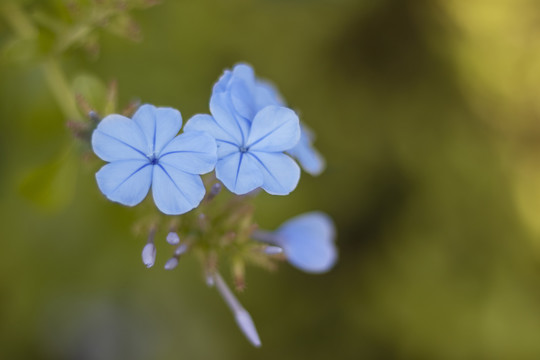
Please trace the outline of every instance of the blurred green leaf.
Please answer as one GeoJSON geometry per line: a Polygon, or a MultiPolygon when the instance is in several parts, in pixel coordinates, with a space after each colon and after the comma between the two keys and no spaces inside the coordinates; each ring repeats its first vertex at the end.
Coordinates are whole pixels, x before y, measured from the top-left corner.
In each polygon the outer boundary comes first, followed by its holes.
{"type": "Polygon", "coordinates": [[[8,42],[4,45],[0,51],[0,55],[3,62],[11,64],[25,64],[29,63],[36,58],[39,52],[39,46],[36,38],[30,38],[26,39],[14,39],[8,42]]]}
{"type": "Polygon", "coordinates": [[[27,174],[23,179],[19,188],[21,195],[31,201],[43,210],[52,211],[57,211],[68,205],[73,198],[74,194],[76,180],[79,160],[75,151],[70,148],[68,148],[56,159],[41,166],[27,174]]]}

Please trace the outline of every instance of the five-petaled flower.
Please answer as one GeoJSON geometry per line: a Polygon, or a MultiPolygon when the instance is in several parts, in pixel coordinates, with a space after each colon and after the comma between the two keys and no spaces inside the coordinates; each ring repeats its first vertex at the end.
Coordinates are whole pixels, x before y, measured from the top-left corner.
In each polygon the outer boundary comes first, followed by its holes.
{"type": "Polygon", "coordinates": [[[210,111],[212,115],[200,114],[194,116],[186,124],[184,131],[206,131],[216,139],[218,150],[218,160],[216,166],[216,177],[231,191],[236,194],[245,194],[260,187],[270,194],[279,195],[287,195],[297,187],[300,175],[300,169],[294,160],[284,152],[294,147],[300,139],[299,119],[293,110],[277,105],[276,94],[268,84],[256,82],[251,68],[246,65],[239,65],[231,72],[227,70],[214,87],[210,102],[210,111]]]}
{"type": "MultiPolygon", "coordinates": [[[[247,64],[240,63],[234,66],[232,70],[226,70],[222,76],[214,86],[213,93],[226,93],[233,108],[244,119],[252,119],[257,112],[265,107],[270,105],[283,106],[288,106],[279,92],[271,83],[257,78],[254,73],[253,69],[247,64]]],[[[307,126],[301,122],[301,137],[297,144],[291,149],[286,152],[297,160],[305,171],[314,176],[319,175],[325,169],[325,162],[323,157],[312,145],[314,138],[313,132],[307,126]]]]}
{"type": "Polygon", "coordinates": [[[94,131],[92,137],[92,146],[95,153],[102,159],[109,162],[95,174],[100,191],[109,199],[128,206],[135,206],[144,199],[151,186],[154,201],[159,210],[168,215],[176,215],[184,213],[198,206],[205,193],[205,188],[199,175],[212,171],[216,162],[216,148],[215,139],[203,132],[190,132],[176,136],[182,127],[182,117],[178,110],[170,108],[157,108],[152,105],[142,105],[136,112],[132,119],[116,114],[109,115],[102,120],[94,131]]]}

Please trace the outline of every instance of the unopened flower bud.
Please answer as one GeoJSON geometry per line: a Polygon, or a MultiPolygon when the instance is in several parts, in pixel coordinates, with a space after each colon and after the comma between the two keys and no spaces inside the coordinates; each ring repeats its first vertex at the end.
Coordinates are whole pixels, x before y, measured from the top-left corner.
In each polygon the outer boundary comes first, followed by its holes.
{"type": "Polygon", "coordinates": [[[174,245],[178,245],[180,242],[180,238],[178,234],[176,232],[172,231],[167,234],[166,240],[169,244],[174,245]]]}
{"type": "Polygon", "coordinates": [[[155,246],[152,242],[148,242],[144,247],[142,251],[142,258],[143,262],[147,268],[149,268],[153,266],[155,262],[156,254],[156,250],[155,246]]]}
{"type": "Polygon", "coordinates": [[[266,246],[263,251],[267,254],[270,255],[277,255],[283,253],[283,249],[281,247],[275,246],[266,246]]]}
{"type": "Polygon", "coordinates": [[[100,122],[101,120],[100,116],[95,112],[95,111],[91,110],[88,112],[88,116],[90,120],[91,120],[96,124],[100,122]]]}
{"type": "Polygon", "coordinates": [[[188,244],[184,243],[180,245],[176,248],[176,249],[174,253],[175,256],[178,257],[185,253],[188,249],[189,248],[188,244]]]}
{"type": "Polygon", "coordinates": [[[165,270],[172,270],[178,266],[179,260],[177,257],[172,257],[166,262],[165,267],[164,265],[165,270]]]}
{"type": "Polygon", "coordinates": [[[213,184],[208,193],[207,198],[206,196],[206,201],[210,201],[216,196],[220,193],[222,187],[221,183],[217,182],[218,183],[213,184]]]}
{"type": "Polygon", "coordinates": [[[238,325],[241,330],[247,338],[255,347],[261,347],[261,342],[253,321],[249,313],[245,309],[241,308],[235,314],[235,318],[238,325]]]}
{"type": "Polygon", "coordinates": [[[249,341],[256,347],[261,347],[261,342],[253,321],[250,315],[242,306],[222,278],[219,273],[215,273],[214,278],[216,287],[228,306],[232,312],[239,327],[249,341]]]}
{"type": "Polygon", "coordinates": [[[215,283],[214,279],[212,274],[206,274],[206,283],[208,287],[213,287],[215,283]]]}

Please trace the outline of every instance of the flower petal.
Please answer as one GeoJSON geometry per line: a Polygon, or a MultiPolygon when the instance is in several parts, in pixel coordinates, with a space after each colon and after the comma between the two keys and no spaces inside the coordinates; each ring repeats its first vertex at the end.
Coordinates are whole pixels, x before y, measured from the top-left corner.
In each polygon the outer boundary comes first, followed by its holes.
{"type": "Polygon", "coordinates": [[[256,160],[260,167],[263,175],[263,183],[262,188],[267,192],[274,195],[287,195],[295,189],[299,181],[300,175],[300,169],[294,160],[287,155],[282,153],[270,153],[254,151],[250,151],[249,154],[256,160]]]}
{"type": "Polygon", "coordinates": [[[239,79],[247,83],[254,82],[255,80],[255,74],[253,69],[249,64],[243,63],[237,63],[233,68],[232,72],[233,78],[239,79]]]}
{"type": "Polygon", "coordinates": [[[149,104],[145,104],[140,107],[133,116],[133,119],[141,129],[146,139],[148,146],[146,150],[148,155],[156,154],[156,156],[160,153],[164,146],[176,136],[180,130],[182,123],[182,118],[180,113],[177,109],[161,107],[159,108],[149,104]]]}
{"type": "Polygon", "coordinates": [[[105,117],[97,126],[92,135],[92,147],[97,156],[106,161],[110,161],[133,159],[146,159],[146,152],[147,144],[145,138],[137,124],[130,119],[120,115],[113,114],[105,117]]]}
{"type": "Polygon", "coordinates": [[[203,174],[211,171],[214,169],[217,159],[216,151],[217,151],[215,139],[206,132],[192,131],[180,135],[169,142],[163,149],[159,159],[159,163],[167,165],[191,174],[203,174]]]}
{"type": "Polygon", "coordinates": [[[255,75],[253,68],[247,64],[241,63],[234,66],[231,77],[227,88],[229,91],[234,108],[239,115],[251,122],[259,108],[256,107],[255,96],[255,86],[256,82],[255,75]]]}
{"type": "Polygon", "coordinates": [[[225,142],[236,143],[236,139],[232,136],[219,125],[211,115],[205,114],[198,114],[190,118],[184,126],[183,132],[196,131],[203,131],[208,133],[212,136],[217,140],[221,140],[225,142]]]}
{"type": "Polygon", "coordinates": [[[230,88],[230,95],[235,111],[241,116],[251,122],[258,110],[255,100],[255,84],[254,78],[249,82],[243,81],[239,79],[232,81],[230,88]]]}
{"type": "Polygon", "coordinates": [[[288,108],[277,106],[268,106],[259,111],[253,120],[247,143],[249,149],[270,152],[278,152],[290,149],[296,145],[300,137],[300,132],[299,119],[295,112],[288,108]]]}
{"type": "Polygon", "coordinates": [[[224,158],[233,153],[239,152],[240,148],[236,145],[231,143],[219,140],[217,140],[217,151],[218,159],[220,159],[224,158]]]}
{"type": "Polygon", "coordinates": [[[283,224],[276,232],[279,241],[279,245],[283,248],[288,261],[294,266],[304,271],[312,273],[320,273],[325,272],[331,269],[337,260],[337,250],[334,242],[335,234],[335,227],[330,217],[322,212],[311,212],[296,217],[283,224]]]}
{"type": "Polygon", "coordinates": [[[152,165],[146,160],[125,160],[112,162],[102,167],[96,174],[96,179],[100,190],[110,200],[129,206],[134,206],[141,202],[147,194],[152,180],[152,165]]]}
{"type": "Polygon", "coordinates": [[[248,121],[235,113],[230,99],[227,93],[222,92],[220,93],[213,93],[210,100],[210,110],[215,121],[229,136],[233,138],[235,143],[240,144],[244,144],[250,125],[248,121]]]}
{"type": "Polygon", "coordinates": [[[286,152],[297,159],[304,170],[314,176],[320,175],[325,167],[325,161],[321,154],[312,146],[312,136],[310,131],[305,125],[301,125],[301,136],[297,145],[286,152]]]}
{"type": "Polygon", "coordinates": [[[283,105],[284,103],[281,99],[281,97],[273,85],[265,81],[260,81],[256,77],[253,69],[249,64],[241,63],[234,66],[233,70],[225,70],[223,74],[213,88],[213,93],[225,92],[228,93],[234,109],[237,113],[249,122],[251,122],[258,111],[269,105],[283,105]]]}
{"type": "Polygon", "coordinates": [[[229,82],[232,77],[232,71],[230,70],[225,70],[221,77],[218,80],[214,85],[213,88],[213,93],[223,92],[227,90],[229,83],[229,82]]]}
{"type": "Polygon", "coordinates": [[[199,175],[195,175],[186,173],[166,164],[159,164],[154,167],[152,182],[152,193],[154,201],[159,210],[168,215],[177,215],[185,213],[198,206],[200,202],[203,198],[205,193],[205,189],[202,181],[199,175]]]}
{"type": "Polygon", "coordinates": [[[256,84],[255,93],[255,102],[258,110],[262,109],[267,106],[272,105],[282,106],[286,106],[285,102],[281,95],[273,84],[267,81],[263,81],[259,80],[256,84]]]}
{"type": "Polygon", "coordinates": [[[245,194],[259,187],[263,184],[263,177],[259,166],[256,160],[247,153],[235,152],[237,153],[232,153],[226,157],[218,160],[216,167],[216,177],[232,192],[238,195],[245,194]]]}

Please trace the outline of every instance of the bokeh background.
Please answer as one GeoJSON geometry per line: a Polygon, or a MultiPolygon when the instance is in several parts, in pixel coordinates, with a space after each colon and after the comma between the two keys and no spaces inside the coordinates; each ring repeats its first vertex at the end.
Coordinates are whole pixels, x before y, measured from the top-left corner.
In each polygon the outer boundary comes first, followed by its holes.
{"type": "MultiPolygon", "coordinates": [[[[0,359],[540,359],[540,3],[535,0],[169,0],[148,9],[135,9],[112,20],[94,20],[92,7],[107,4],[122,10],[114,1],[3,0],[0,11],[0,359]],[[340,259],[333,271],[319,276],[304,274],[284,263],[276,273],[248,268],[246,291],[238,296],[255,319],[264,347],[255,349],[245,340],[216,291],[205,286],[197,259],[187,256],[172,273],[161,269],[168,256],[158,251],[158,266],[149,270],[142,265],[139,254],[146,239],[131,232],[140,212],[106,201],[96,187],[93,174],[100,162],[89,160],[66,127],[66,113],[72,105],[59,88],[51,88],[55,72],[52,57],[73,88],[91,95],[113,79],[117,81],[121,107],[135,99],[180,109],[185,119],[196,113],[207,112],[211,87],[223,70],[240,61],[251,63],[261,77],[273,80],[289,103],[317,133],[316,147],[326,156],[327,170],[318,178],[303,174],[298,188],[288,197],[259,196],[256,217],[262,228],[273,229],[288,218],[306,211],[323,210],[332,216],[337,224],[340,259]],[[23,15],[35,28],[24,27],[23,15]]],[[[145,1],[124,1],[125,8],[145,1]]]]}

